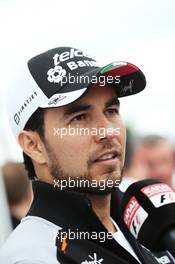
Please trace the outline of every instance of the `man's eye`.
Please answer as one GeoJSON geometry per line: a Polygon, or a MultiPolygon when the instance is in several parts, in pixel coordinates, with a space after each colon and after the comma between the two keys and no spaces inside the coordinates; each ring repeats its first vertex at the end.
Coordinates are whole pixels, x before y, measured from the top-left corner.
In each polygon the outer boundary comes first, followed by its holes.
{"type": "Polygon", "coordinates": [[[119,109],[117,108],[110,108],[108,109],[107,110],[108,114],[118,114],[119,113],[119,109]]]}
{"type": "Polygon", "coordinates": [[[71,119],[71,122],[84,120],[86,118],[86,114],[81,114],[79,115],[78,115],[71,119]]]}

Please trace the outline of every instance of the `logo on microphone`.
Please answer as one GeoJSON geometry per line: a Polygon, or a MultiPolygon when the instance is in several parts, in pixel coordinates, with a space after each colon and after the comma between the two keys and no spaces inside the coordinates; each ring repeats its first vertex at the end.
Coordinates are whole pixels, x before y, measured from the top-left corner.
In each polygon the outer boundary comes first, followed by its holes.
{"type": "Polygon", "coordinates": [[[161,183],[157,183],[159,184],[153,184],[145,187],[141,189],[142,193],[144,193],[150,200],[156,208],[160,207],[167,204],[174,203],[175,203],[175,193],[168,185],[161,183]]]}
{"type": "Polygon", "coordinates": [[[140,229],[148,216],[147,212],[141,207],[135,196],[132,196],[132,197],[129,201],[125,209],[124,214],[124,221],[125,223],[128,227],[131,233],[132,233],[135,238],[137,238],[139,233],[140,229]]]}

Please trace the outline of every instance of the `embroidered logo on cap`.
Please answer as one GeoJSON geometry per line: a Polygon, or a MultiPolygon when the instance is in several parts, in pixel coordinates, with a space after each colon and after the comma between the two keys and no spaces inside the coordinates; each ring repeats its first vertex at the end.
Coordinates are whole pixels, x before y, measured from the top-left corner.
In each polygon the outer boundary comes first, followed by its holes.
{"type": "Polygon", "coordinates": [[[89,56],[85,54],[80,50],[76,50],[72,48],[68,51],[65,51],[60,54],[56,53],[55,55],[54,53],[53,59],[54,67],[49,69],[47,73],[47,80],[51,83],[60,83],[66,75],[66,70],[68,67],[68,71],[73,71],[80,67],[80,68],[87,67],[98,67],[98,63],[89,56]],[[63,67],[61,66],[62,64],[63,66],[63,67]],[[77,60],[80,59],[82,60],[77,60]]]}
{"type": "Polygon", "coordinates": [[[57,83],[61,82],[63,78],[66,74],[66,70],[62,68],[63,67],[58,65],[56,66],[55,67],[48,70],[47,75],[48,75],[47,80],[52,83],[53,81],[53,83],[57,83]]]}
{"type": "Polygon", "coordinates": [[[134,80],[132,80],[134,79],[130,80],[128,85],[126,85],[122,86],[122,91],[121,89],[122,94],[124,94],[129,91],[131,93],[133,93],[133,89],[132,91],[133,87],[134,80]]]}
{"type": "Polygon", "coordinates": [[[48,103],[48,105],[53,105],[54,104],[55,105],[60,101],[66,98],[65,94],[64,96],[59,94],[57,97],[51,99],[48,103]]]}

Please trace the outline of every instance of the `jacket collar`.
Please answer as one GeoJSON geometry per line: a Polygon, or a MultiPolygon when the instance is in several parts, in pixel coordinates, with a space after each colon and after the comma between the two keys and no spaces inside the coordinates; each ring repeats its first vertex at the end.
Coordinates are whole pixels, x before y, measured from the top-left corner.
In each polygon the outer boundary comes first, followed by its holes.
{"type": "MultiPolygon", "coordinates": [[[[81,193],[70,190],[60,190],[52,185],[44,182],[38,181],[34,181],[33,184],[34,199],[30,209],[27,215],[30,216],[36,216],[41,217],[61,227],[65,230],[71,229],[72,230],[76,230],[90,232],[108,232],[99,219],[95,213],[92,208],[91,203],[86,194],[81,193]]],[[[132,235],[128,230],[123,220],[120,208],[120,204],[122,196],[122,193],[117,189],[112,190],[111,205],[111,216],[113,219],[119,226],[121,230],[137,254],[143,262],[141,263],[145,263],[141,252],[141,247],[138,242],[134,239],[132,235]]],[[[103,245],[110,250],[115,246],[116,242],[113,240],[107,240],[103,245]]],[[[98,240],[94,243],[101,244],[98,240]]]]}
{"type": "MultiPolygon", "coordinates": [[[[65,226],[73,228],[77,228],[78,225],[81,230],[81,228],[90,229],[99,227],[105,229],[101,222],[94,212],[92,208],[90,200],[86,194],[66,189],[60,190],[52,185],[44,182],[38,181],[34,181],[32,184],[34,196],[33,202],[31,207],[27,215],[33,215],[41,217],[57,225],[63,224],[65,226]],[[61,215],[63,219],[63,223],[61,223],[61,215]]],[[[121,217],[120,205],[122,194],[118,189],[114,189],[112,193],[111,204],[111,217],[118,223],[124,225],[121,217]]]]}

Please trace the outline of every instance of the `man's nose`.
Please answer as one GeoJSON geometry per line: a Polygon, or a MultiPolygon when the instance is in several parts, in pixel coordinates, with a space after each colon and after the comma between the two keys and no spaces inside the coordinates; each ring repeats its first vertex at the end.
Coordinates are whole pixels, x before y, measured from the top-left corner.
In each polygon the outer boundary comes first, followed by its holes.
{"type": "Polygon", "coordinates": [[[94,128],[96,129],[96,133],[94,133],[94,137],[96,142],[99,142],[105,139],[111,139],[117,136],[117,128],[119,131],[119,127],[117,127],[116,121],[115,123],[110,120],[104,115],[100,114],[102,115],[98,115],[97,119],[96,117],[94,128]]]}

